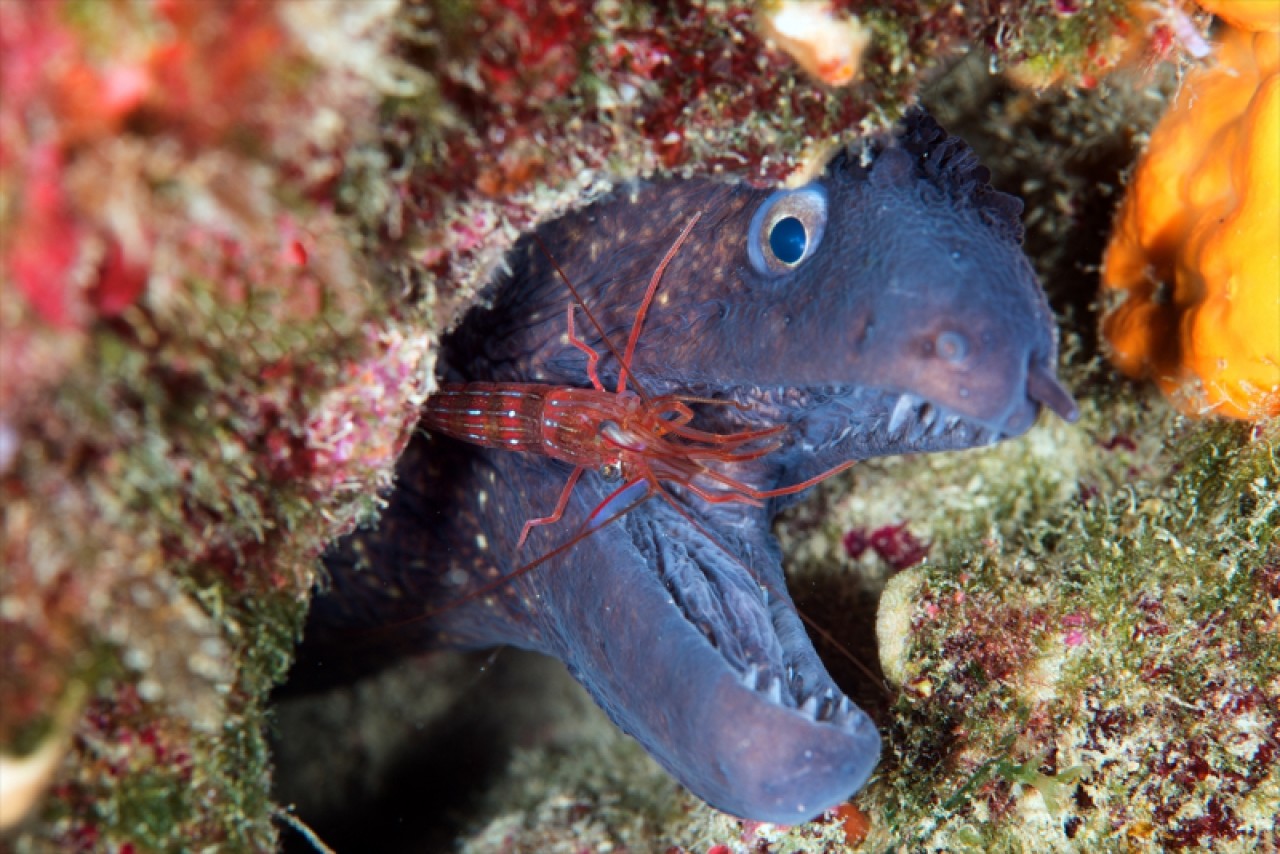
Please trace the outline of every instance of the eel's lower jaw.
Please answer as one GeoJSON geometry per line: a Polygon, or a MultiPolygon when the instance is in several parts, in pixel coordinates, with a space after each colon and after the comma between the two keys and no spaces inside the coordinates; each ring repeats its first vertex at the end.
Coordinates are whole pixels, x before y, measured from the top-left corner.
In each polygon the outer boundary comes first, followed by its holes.
{"type": "Polygon", "coordinates": [[[700,706],[714,715],[706,732],[710,746],[720,757],[713,775],[705,775],[710,788],[700,794],[715,807],[740,817],[783,824],[796,824],[813,818],[848,799],[866,783],[880,756],[880,738],[870,718],[836,691],[832,719],[816,721],[811,709],[786,707],[746,687],[736,674],[723,673],[704,690],[700,706]]]}
{"type": "MultiPolygon", "coordinates": [[[[574,580],[574,611],[560,625],[557,654],[622,730],[636,738],[676,779],[715,808],[746,819],[788,824],[801,823],[846,800],[864,785],[879,758],[880,738],[871,719],[839,692],[821,664],[789,604],[761,594],[745,604],[740,596],[703,602],[710,611],[738,609],[732,624],[718,619],[710,626],[704,614],[679,601],[654,572],[601,567],[574,580]],[[582,606],[591,602],[612,602],[611,607],[582,606]]],[[[707,574],[738,573],[719,588],[755,586],[745,569],[731,561],[707,574]]],[[[680,539],[667,528],[666,540],[680,539]]]]}

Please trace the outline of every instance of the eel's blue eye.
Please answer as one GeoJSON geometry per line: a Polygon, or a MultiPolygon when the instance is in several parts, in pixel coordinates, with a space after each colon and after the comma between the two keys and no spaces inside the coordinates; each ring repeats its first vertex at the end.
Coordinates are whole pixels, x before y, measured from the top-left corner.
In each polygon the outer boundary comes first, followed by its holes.
{"type": "Polygon", "coordinates": [[[753,267],[760,273],[773,277],[779,276],[792,271],[813,255],[821,242],[827,219],[827,194],[822,184],[814,183],[794,190],[779,190],[767,197],[753,216],[748,233],[748,254],[753,267]]]}
{"type": "Polygon", "coordinates": [[[775,257],[784,264],[794,265],[803,257],[807,241],[807,235],[803,224],[795,217],[789,216],[776,222],[769,236],[769,245],[775,257]]]}

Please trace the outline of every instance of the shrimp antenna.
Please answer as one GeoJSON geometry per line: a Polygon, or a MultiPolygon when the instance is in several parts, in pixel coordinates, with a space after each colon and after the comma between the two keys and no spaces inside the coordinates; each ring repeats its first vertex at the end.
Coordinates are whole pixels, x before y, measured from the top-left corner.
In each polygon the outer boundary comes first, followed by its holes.
{"type": "MultiPolygon", "coordinates": [[[[369,640],[375,640],[395,630],[433,620],[499,589],[572,549],[589,536],[624,517],[652,497],[650,490],[600,522],[597,518],[600,506],[579,525],[576,533],[565,541],[539,557],[520,566],[508,573],[497,577],[449,602],[434,609],[399,620],[355,631],[350,634],[357,638],[364,637],[369,640]]],[[[620,487],[601,506],[607,503],[623,491],[620,487]]]]}
{"type": "Polygon", "coordinates": [[[569,290],[577,307],[581,308],[610,353],[619,363],[619,379],[616,393],[624,392],[628,375],[645,405],[650,405],[652,398],[631,369],[630,365],[643,323],[660,281],[668,265],[685,242],[702,215],[702,211],[696,211],[651,276],[646,293],[637,312],[628,341],[625,355],[619,352],[595,316],[587,306],[582,296],[538,234],[534,232],[533,237],[559,277],[569,290]]]}
{"type": "MultiPolygon", "coordinates": [[[[582,309],[609,352],[621,364],[623,372],[628,370],[621,354],[606,333],[596,317],[586,305],[581,295],[538,234],[534,232],[533,237],[556,272],[571,293],[575,306],[582,309]]],[[[646,405],[650,405],[651,397],[643,387],[636,383],[638,393],[646,405]]]]}

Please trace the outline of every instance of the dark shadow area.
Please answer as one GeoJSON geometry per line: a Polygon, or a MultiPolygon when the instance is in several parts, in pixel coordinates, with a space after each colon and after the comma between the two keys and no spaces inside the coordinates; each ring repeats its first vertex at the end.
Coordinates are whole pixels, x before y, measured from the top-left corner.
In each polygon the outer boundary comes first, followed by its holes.
{"type": "MultiPolygon", "coordinates": [[[[295,805],[295,815],[338,853],[374,851],[388,854],[454,851],[459,836],[478,812],[484,796],[504,774],[516,749],[556,741],[558,733],[572,728],[579,704],[589,702],[557,662],[529,653],[504,649],[500,654],[440,654],[403,663],[359,684],[281,702],[276,707],[273,748],[277,764],[275,797],[281,805],[295,805]]],[[[282,851],[304,854],[315,850],[297,831],[281,826],[282,851]]]]}
{"type": "Polygon", "coordinates": [[[810,639],[833,679],[845,694],[872,717],[882,727],[888,719],[887,713],[893,698],[892,691],[887,687],[879,661],[875,629],[880,590],[851,583],[849,574],[834,572],[828,574],[810,573],[789,582],[790,591],[798,609],[805,619],[810,639]]]}

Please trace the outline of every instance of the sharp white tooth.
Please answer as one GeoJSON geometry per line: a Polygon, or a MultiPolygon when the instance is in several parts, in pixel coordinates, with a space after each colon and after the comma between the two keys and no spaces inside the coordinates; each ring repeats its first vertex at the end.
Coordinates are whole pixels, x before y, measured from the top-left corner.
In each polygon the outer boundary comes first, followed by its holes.
{"type": "Polygon", "coordinates": [[[781,705],[782,693],[782,688],[781,681],[776,677],[772,677],[765,692],[765,694],[769,701],[777,705],[781,705]]]}
{"type": "Polygon", "coordinates": [[[961,417],[957,415],[946,417],[945,424],[946,430],[954,429],[957,425],[961,423],[961,417]]]}
{"type": "Polygon", "coordinates": [[[810,718],[815,719],[818,711],[819,702],[816,694],[807,698],[800,707],[800,711],[810,718]]]}
{"type": "Polygon", "coordinates": [[[748,669],[746,674],[742,678],[743,685],[749,690],[754,691],[757,689],[759,677],[759,670],[755,665],[751,665],[748,669]]]}
{"type": "Polygon", "coordinates": [[[940,437],[951,427],[952,419],[939,417],[935,419],[931,428],[928,432],[929,437],[940,437]]]}
{"type": "Polygon", "coordinates": [[[844,723],[848,719],[852,712],[853,707],[851,701],[846,697],[841,697],[832,715],[833,722],[844,723]]]}
{"type": "Polygon", "coordinates": [[[938,420],[938,409],[926,401],[921,408],[919,419],[920,426],[926,431],[938,420]]]}
{"type": "Polygon", "coordinates": [[[915,412],[915,398],[909,394],[903,394],[897,401],[892,411],[887,428],[889,434],[896,434],[905,423],[908,417],[915,412]]]}

